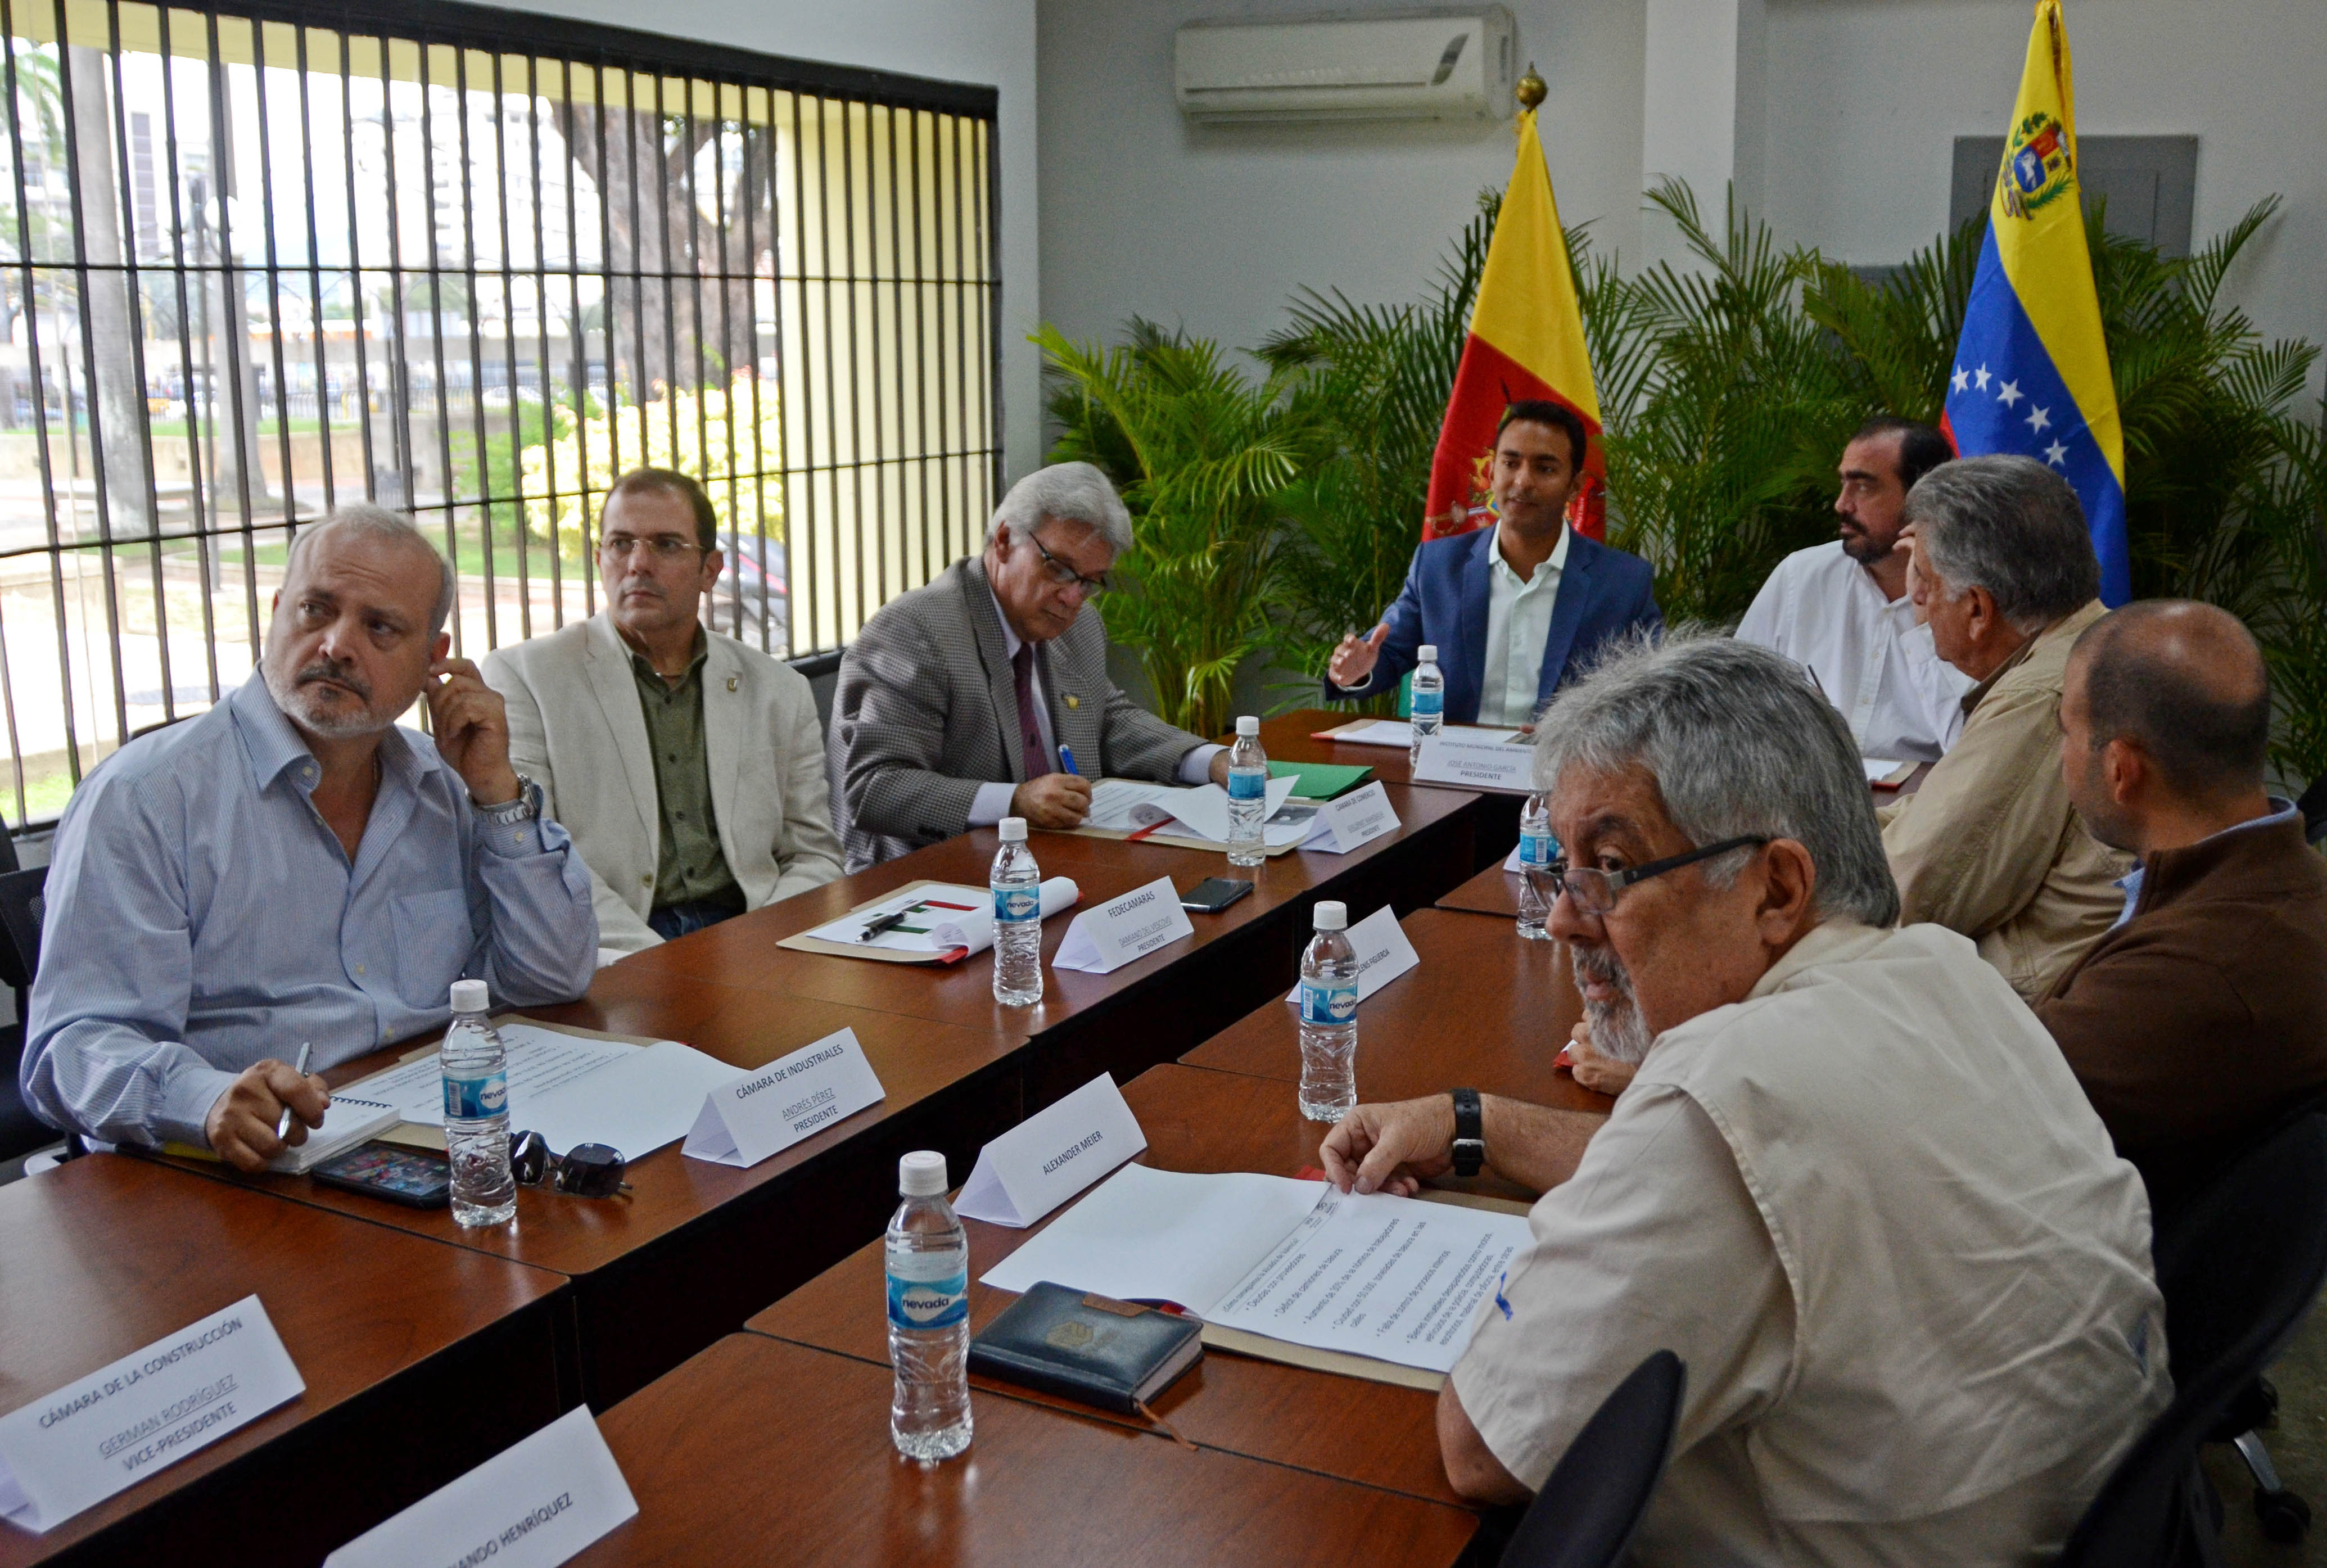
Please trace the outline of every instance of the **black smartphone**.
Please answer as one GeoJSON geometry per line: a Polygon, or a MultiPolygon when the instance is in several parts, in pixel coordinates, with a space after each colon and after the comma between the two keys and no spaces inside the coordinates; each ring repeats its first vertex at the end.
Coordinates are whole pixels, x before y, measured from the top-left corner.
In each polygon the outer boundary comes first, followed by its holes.
{"type": "Polygon", "coordinates": [[[1200,912],[1218,913],[1253,891],[1253,881],[1214,877],[1207,879],[1180,897],[1183,909],[1200,912]]]}
{"type": "Polygon", "coordinates": [[[417,1209],[446,1208],[449,1204],[449,1159],[444,1153],[373,1141],[316,1167],[311,1173],[317,1181],[417,1209]]]}

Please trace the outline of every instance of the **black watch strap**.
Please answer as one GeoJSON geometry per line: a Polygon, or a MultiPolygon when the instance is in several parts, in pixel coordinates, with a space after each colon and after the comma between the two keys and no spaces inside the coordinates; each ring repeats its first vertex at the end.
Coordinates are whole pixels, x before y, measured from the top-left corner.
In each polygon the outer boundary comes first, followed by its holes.
{"type": "Polygon", "coordinates": [[[1471,1177],[1479,1173],[1484,1162],[1485,1150],[1481,1097],[1474,1088],[1462,1087],[1451,1091],[1456,1126],[1452,1153],[1454,1172],[1461,1177],[1471,1177]]]}

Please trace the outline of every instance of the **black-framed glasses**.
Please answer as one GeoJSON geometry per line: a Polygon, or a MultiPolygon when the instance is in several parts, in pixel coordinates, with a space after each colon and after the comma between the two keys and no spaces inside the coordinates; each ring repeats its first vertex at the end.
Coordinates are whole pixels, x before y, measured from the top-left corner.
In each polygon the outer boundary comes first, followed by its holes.
{"type": "Polygon", "coordinates": [[[1053,583],[1062,587],[1079,584],[1088,596],[1106,593],[1109,585],[1107,574],[1103,572],[1095,576],[1087,576],[1076,572],[1070,565],[1051,554],[1034,535],[1030,533],[1023,537],[1034,546],[1042,560],[1044,572],[1053,583]]]}
{"type": "Polygon", "coordinates": [[[1610,872],[1590,867],[1569,867],[1565,861],[1555,862],[1547,871],[1556,896],[1564,891],[1582,912],[1601,917],[1612,911],[1622,889],[1739,848],[1762,846],[1771,841],[1769,835],[1742,835],[1623,870],[1610,872]]]}
{"type": "Polygon", "coordinates": [[[641,537],[618,533],[603,536],[600,546],[602,554],[618,560],[629,558],[639,546],[644,545],[653,559],[663,562],[674,561],[688,551],[700,551],[703,547],[697,541],[675,535],[663,535],[641,537]]]}
{"type": "Polygon", "coordinates": [[[552,1153],[545,1138],[537,1132],[524,1131],[511,1135],[510,1162],[513,1179],[520,1185],[551,1188],[565,1194],[593,1199],[604,1199],[629,1194],[626,1160],[611,1146],[592,1143],[581,1143],[562,1156],[552,1153]]]}

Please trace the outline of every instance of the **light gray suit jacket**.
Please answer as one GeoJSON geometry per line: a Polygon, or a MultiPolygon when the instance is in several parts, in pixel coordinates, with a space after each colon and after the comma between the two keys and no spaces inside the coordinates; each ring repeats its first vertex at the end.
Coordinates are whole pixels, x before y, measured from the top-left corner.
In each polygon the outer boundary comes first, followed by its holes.
{"type": "MultiPolygon", "coordinates": [[[[865,623],[840,665],[828,745],[835,806],[852,872],[967,831],[968,813],[981,782],[1024,782],[1014,682],[1004,632],[982,561],[974,555],[958,562],[929,583],[892,601],[865,623]]],[[[1098,613],[1088,606],[1062,636],[1035,647],[1055,741],[1073,749],[1083,773],[1172,781],[1182,758],[1204,741],[1141,709],[1113,684],[1106,670],[1107,638],[1098,613]]]]}
{"type": "MultiPolygon", "coordinates": [[[[507,703],[512,766],[541,784],[547,810],[567,829],[589,870],[603,947],[636,951],[660,941],[645,919],[651,909],[659,853],[659,795],[629,648],[602,613],[554,633],[493,651],[481,660],[481,674],[507,703]]],[[[709,632],[703,675],[705,744],[722,853],[752,910],[829,882],[840,874],[840,845],[832,826],[816,705],[807,680],[782,662],[716,632],[709,632]]]]}

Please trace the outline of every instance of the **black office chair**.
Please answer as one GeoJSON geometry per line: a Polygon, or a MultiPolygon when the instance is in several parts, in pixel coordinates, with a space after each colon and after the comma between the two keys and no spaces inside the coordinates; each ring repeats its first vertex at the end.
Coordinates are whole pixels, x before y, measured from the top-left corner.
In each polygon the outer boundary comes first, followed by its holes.
{"type": "Polygon", "coordinates": [[[2198,1468],[2197,1451],[2237,1399],[2285,1348],[2327,1281],[2327,1115],[2311,1111],[2294,1119],[2161,1223],[2154,1249],[2164,1302],[2175,1399],[2119,1465],[2079,1523],[2061,1560],[2061,1568],[2175,1568],[2217,1561],[2215,1513],[2208,1483],[2198,1468]]]}
{"type": "Polygon", "coordinates": [[[1661,1349],[1649,1357],[1618,1386],[1574,1440],[1523,1517],[1501,1558],[1502,1568],[1610,1568],[1623,1557],[1668,1460],[1686,1385],[1686,1367],[1674,1352],[1661,1349]]]}
{"type": "Polygon", "coordinates": [[[2315,846],[2327,842],[2327,773],[2314,779],[2296,802],[2305,830],[2306,841],[2315,846]]]}
{"type": "Polygon", "coordinates": [[[0,1031],[0,1160],[12,1160],[56,1141],[58,1134],[24,1107],[17,1088],[32,978],[37,968],[46,867],[17,871],[12,845],[5,855],[10,868],[0,873],[0,982],[14,988],[17,1022],[0,1031]]]}

